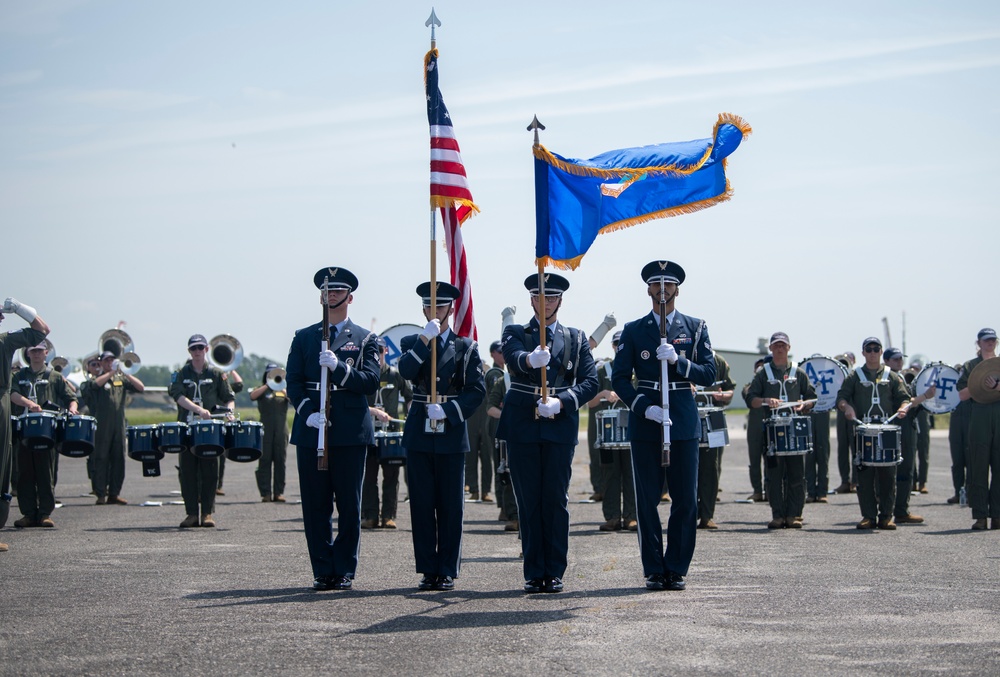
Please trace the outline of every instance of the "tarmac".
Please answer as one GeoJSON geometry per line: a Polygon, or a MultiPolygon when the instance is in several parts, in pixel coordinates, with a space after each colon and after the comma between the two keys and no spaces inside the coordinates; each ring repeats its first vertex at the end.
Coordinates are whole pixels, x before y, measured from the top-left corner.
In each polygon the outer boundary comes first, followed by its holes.
{"type": "MultiPolygon", "coordinates": [[[[4,529],[0,535],[11,551],[0,555],[0,670],[1,675],[519,675],[702,674],[715,675],[1000,674],[1000,531],[972,532],[970,510],[945,502],[952,493],[947,431],[933,431],[928,494],[912,496],[911,509],[927,518],[924,525],[901,525],[896,532],[855,530],[860,515],[855,495],[830,495],[828,504],[806,504],[804,529],[767,530],[768,506],[743,502],[750,493],[742,417],[730,416],[731,445],[725,450],[716,531],[701,531],[684,592],[649,592],[644,588],[636,535],[631,532],[600,532],[601,505],[585,501],[591,492],[585,443],[578,448],[570,494],[571,528],[569,563],[563,594],[524,595],[518,535],[504,531],[494,503],[466,503],[462,572],[451,592],[419,592],[414,568],[408,505],[401,500],[396,530],[363,531],[357,577],[351,591],[314,593],[302,528],[294,450],[290,447],[287,504],[260,503],[252,464],[226,463],[224,496],[217,501],[216,528],[178,529],[184,514],[172,455],[164,458],[162,478],[142,479],[139,462],[127,460],[126,506],[95,506],[83,460],[60,458],[56,528],[4,529]]],[[[830,487],[839,485],[834,438],[830,487]]],[[[19,516],[15,503],[9,523],[19,516]]]]}

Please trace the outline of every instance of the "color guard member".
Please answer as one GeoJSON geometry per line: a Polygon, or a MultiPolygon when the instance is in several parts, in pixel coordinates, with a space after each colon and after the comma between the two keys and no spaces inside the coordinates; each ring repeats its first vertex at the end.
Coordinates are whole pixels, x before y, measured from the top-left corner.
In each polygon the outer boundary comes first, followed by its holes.
{"type": "Polygon", "coordinates": [[[691,384],[710,386],[715,380],[717,370],[705,321],[681,314],[674,307],[685,273],[681,265],[662,259],[648,264],[640,271],[653,307],[650,313],[624,327],[614,364],[612,381],[617,395],[629,406],[633,475],[635,479],[639,542],[646,587],[652,590],[683,590],[695,547],[697,520],[697,488],[700,424],[691,384]],[[663,543],[663,531],[657,508],[662,495],[665,475],[668,480],[673,501],[668,519],[666,549],[663,543]],[[661,360],[668,364],[668,411],[662,408],[661,360]],[[670,449],[669,466],[663,467],[663,438],[665,421],[669,421],[670,449]],[[666,322],[666,341],[661,340],[661,318],[666,322]]]}
{"type": "Polygon", "coordinates": [[[324,328],[322,322],[297,330],[291,344],[287,364],[288,396],[296,411],[291,438],[296,450],[305,535],[314,579],[313,588],[318,591],[351,589],[356,572],[360,542],[360,515],[362,487],[367,449],[376,442],[366,399],[379,388],[378,336],[349,320],[348,311],[358,284],[356,276],[346,269],[331,267],[319,270],[312,281],[321,292],[320,299],[329,329],[329,349],[321,350],[324,328]],[[321,406],[321,369],[328,369],[328,418],[321,406]],[[318,470],[319,434],[325,434],[328,468],[318,470]],[[333,539],[332,520],[334,501],[338,512],[337,537],[333,539]]]}
{"type": "Polygon", "coordinates": [[[567,565],[569,526],[568,495],[572,461],[579,434],[579,408],[597,395],[598,382],[595,364],[584,332],[557,322],[564,292],[571,286],[567,278],[554,274],[544,274],[544,291],[540,291],[539,275],[533,273],[523,282],[530,295],[534,316],[527,325],[511,324],[503,330],[502,349],[511,377],[498,428],[498,436],[506,440],[511,479],[517,503],[523,553],[524,590],[528,593],[563,591],[563,578],[567,565]],[[546,327],[545,349],[541,347],[541,321],[546,327]],[[547,397],[542,397],[542,373],[547,385],[547,397]]]}
{"type": "Polygon", "coordinates": [[[403,446],[407,451],[409,499],[416,570],[423,575],[417,587],[422,590],[451,590],[460,571],[464,500],[465,453],[470,451],[466,422],[483,400],[485,393],[482,363],[474,340],[455,335],[449,326],[454,301],[459,298],[459,289],[442,281],[435,284],[435,307],[431,306],[431,282],[424,282],[416,288],[417,295],[421,297],[426,324],[422,333],[404,337],[400,343],[399,371],[413,386],[413,401],[404,426],[403,446]],[[436,373],[432,372],[431,340],[436,342],[436,373]],[[432,378],[435,385],[437,402],[432,401],[432,378]]]}

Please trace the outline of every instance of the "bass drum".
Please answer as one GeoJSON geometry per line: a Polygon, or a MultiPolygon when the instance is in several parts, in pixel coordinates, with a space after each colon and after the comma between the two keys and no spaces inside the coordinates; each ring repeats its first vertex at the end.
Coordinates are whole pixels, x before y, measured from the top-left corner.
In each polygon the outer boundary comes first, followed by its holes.
{"type": "Polygon", "coordinates": [[[835,407],[838,393],[848,373],[843,364],[832,358],[819,355],[814,355],[800,362],[799,367],[804,370],[815,390],[817,401],[812,411],[818,413],[829,411],[835,407]]]}
{"type": "Polygon", "coordinates": [[[952,367],[940,362],[936,362],[927,365],[917,376],[914,382],[915,391],[918,396],[924,394],[932,385],[937,388],[934,397],[923,402],[922,406],[933,414],[939,414],[948,413],[954,410],[961,401],[956,387],[959,377],[959,372],[952,367]]]}
{"type": "Polygon", "coordinates": [[[379,335],[387,345],[386,364],[390,366],[396,366],[399,359],[402,353],[399,346],[402,339],[407,336],[420,333],[423,328],[412,324],[400,324],[390,327],[379,335]]]}

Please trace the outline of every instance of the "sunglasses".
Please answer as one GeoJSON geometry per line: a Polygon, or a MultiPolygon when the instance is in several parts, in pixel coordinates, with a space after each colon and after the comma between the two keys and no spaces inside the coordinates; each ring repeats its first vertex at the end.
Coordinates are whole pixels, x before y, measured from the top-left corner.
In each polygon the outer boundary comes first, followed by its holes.
{"type": "Polygon", "coordinates": [[[879,353],[883,350],[881,347],[873,344],[864,347],[864,353],[879,353]]]}
{"type": "Polygon", "coordinates": [[[204,351],[206,350],[206,346],[200,345],[197,345],[189,347],[189,352],[197,352],[204,351]]]}

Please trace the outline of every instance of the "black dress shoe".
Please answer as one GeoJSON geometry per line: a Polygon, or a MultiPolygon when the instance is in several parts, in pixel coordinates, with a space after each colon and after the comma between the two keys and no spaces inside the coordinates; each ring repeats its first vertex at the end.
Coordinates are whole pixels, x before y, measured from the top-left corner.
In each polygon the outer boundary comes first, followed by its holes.
{"type": "Polygon", "coordinates": [[[421,579],[418,585],[418,590],[434,590],[437,582],[437,576],[425,574],[421,579]]]}
{"type": "Polygon", "coordinates": [[[314,579],[313,585],[313,589],[317,591],[324,591],[333,589],[333,582],[334,578],[329,576],[319,576],[314,579]]]}
{"type": "Polygon", "coordinates": [[[675,591],[681,591],[685,589],[686,585],[683,576],[680,575],[673,572],[668,572],[665,577],[665,589],[675,591]]]}
{"type": "Polygon", "coordinates": [[[650,590],[665,590],[666,580],[664,574],[653,574],[646,577],[646,587],[650,590]]]}
{"type": "Polygon", "coordinates": [[[336,590],[348,590],[352,588],[352,580],[346,576],[335,576],[330,578],[330,588],[336,590]]]}
{"type": "Polygon", "coordinates": [[[544,593],[557,593],[562,592],[564,586],[562,580],[558,577],[546,577],[544,580],[544,593]]]}
{"type": "Polygon", "coordinates": [[[542,579],[535,578],[525,581],[524,586],[524,591],[527,593],[538,593],[543,591],[544,587],[544,583],[542,579]]]}
{"type": "Polygon", "coordinates": [[[436,590],[447,591],[455,589],[453,577],[445,575],[446,576],[438,576],[434,588],[436,590]]]}

